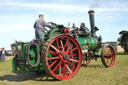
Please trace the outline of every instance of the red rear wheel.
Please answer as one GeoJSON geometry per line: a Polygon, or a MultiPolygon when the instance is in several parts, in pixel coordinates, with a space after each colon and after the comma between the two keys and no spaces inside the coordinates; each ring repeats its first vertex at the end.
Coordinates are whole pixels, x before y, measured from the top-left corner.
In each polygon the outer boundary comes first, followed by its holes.
{"type": "Polygon", "coordinates": [[[90,64],[91,60],[91,58],[87,58],[85,66],[88,66],[86,65],[90,64]]]}
{"type": "Polygon", "coordinates": [[[102,52],[101,60],[104,66],[108,67],[112,67],[114,65],[115,61],[115,52],[112,46],[108,45],[110,46],[107,46],[103,47],[102,52]]]}
{"type": "Polygon", "coordinates": [[[91,58],[86,59],[88,60],[83,59],[82,67],[83,66],[88,66],[86,65],[90,64],[91,60],[91,58]]]}
{"type": "Polygon", "coordinates": [[[85,57],[83,57],[83,61],[82,66],[87,66],[89,63],[90,65],[91,59],[92,54],[88,51],[87,54],[85,51],[85,57]]]}
{"type": "Polygon", "coordinates": [[[81,49],[79,45],[76,40],[72,37],[68,35],[59,35],[59,36],[51,38],[46,42],[46,45],[44,45],[43,50],[43,66],[46,72],[51,76],[57,79],[61,80],[65,80],[71,78],[76,74],[79,69],[81,65],[82,60],[81,49]]]}

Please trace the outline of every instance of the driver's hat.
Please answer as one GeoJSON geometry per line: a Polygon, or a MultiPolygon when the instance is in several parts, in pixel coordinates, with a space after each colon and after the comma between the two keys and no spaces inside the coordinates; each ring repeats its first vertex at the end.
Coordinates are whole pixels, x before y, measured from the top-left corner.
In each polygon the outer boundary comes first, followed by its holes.
{"type": "Polygon", "coordinates": [[[41,16],[45,16],[43,14],[39,14],[39,18],[41,16]]]}

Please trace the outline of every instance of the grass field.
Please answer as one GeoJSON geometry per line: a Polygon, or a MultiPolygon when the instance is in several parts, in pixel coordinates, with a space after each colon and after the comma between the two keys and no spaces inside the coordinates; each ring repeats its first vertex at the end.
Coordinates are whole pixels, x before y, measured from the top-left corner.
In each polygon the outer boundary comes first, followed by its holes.
{"type": "Polygon", "coordinates": [[[116,61],[114,66],[110,68],[105,68],[102,64],[99,58],[97,62],[94,61],[94,60],[86,67],[81,67],[80,71],[76,74],[74,78],[67,80],[63,81],[59,81],[51,78],[48,78],[46,81],[46,77],[41,78],[43,77],[41,75],[37,75],[36,73],[29,72],[17,71],[16,73],[12,73],[11,70],[12,70],[11,63],[11,59],[10,59],[5,62],[0,62],[0,85],[128,85],[128,54],[126,54],[120,53],[116,55],[116,61]]]}

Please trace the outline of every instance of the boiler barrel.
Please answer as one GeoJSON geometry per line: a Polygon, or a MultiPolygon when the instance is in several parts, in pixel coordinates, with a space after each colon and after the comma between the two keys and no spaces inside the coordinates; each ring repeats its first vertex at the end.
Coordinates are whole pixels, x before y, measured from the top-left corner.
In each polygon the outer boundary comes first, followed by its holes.
{"type": "Polygon", "coordinates": [[[96,39],[98,38],[90,37],[87,38],[79,37],[77,40],[80,45],[82,50],[89,49],[90,50],[94,50],[99,47],[100,44],[98,40],[96,39]]]}

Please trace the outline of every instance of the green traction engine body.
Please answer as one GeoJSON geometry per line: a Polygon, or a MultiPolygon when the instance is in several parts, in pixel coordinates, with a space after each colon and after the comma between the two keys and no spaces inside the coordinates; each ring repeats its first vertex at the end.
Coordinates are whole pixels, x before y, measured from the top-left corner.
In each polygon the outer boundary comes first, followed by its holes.
{"type": "Polygon", "coordinates": [[[64,29],[68,31],[67,32],[69,31],[67,29],[69,28],[64,28],[63,25],[59,25],[58,27],[55,23],[50,22],[50,24],[57,26],[56,27],[49,31],[46,28],[46,32],[48,33],[46,33],[44,38],[44,42],[42,42],[42,41],[39,40],[41,39],[34,39],[30,42],[18,42],[16,41],[15,43],[11,44],[11,47],[15,55],[15,57],[13,59],[12,64],[13,68],[13,72],[15,72],[17,69],[17,67],[22,70],[27,71],[42,72],[44,70],[42,66],[42,62],[40,62],[41,60],[41,56],[43,45],[46,40],[47,40],[54,35],[54,36],[59,35],[62,33],[64,33],[64,29]]]}
{"type": "Polygon", "coordinates": [[[90,12],[89,10],[89,15],[90,21],[91,31],[86,27],[84,23],[81,24],[80,28],[72,28],[64,27],[63,25],[59,25],[52,22],[49,23],[54,27],[50,30],[46,30],[46,35],[45,33],[44,41],[42,41],[39,39],[35,39],[30,42],[16,42],[11,45],[13,51],[15,55],[12,61],[13,72],[14,72],[19,69],[29,72],[35,72],[43,74],[45,73],[52,77],[61,80],[65,80],[74,77],[74,76],[78,71],[82,65],[85,66],[90,63],[91,59],[93,59],[97,60],[97,58],[101,57],[101,60],[104,66],[109,67],[113,66],[113,65],[115,61],[115,53],[111,45],[103,45],[101,35],[99,38],[96,34],[96,30],[97,32],[99,28],[95,27],[94,18],[94,12],[92,9],[90,12]],[[72,29],[74,30],[69,30],[72,29]]]}
{"type": "Polygon", "coordinates": [[[42,71],[43,69],[43,67],[41,67],[42,63],[38,61],[40,61],[40,60],[37,56],[41,57],[39,56],[39,51],[41,48],[39,47],[41,47],[39,43],[32,43],[34,45],[30,45],[31,43],[17,42],[14,44],[12,44],[12,48],[14,51],[16,55],[15,56],[13,59],[12,66],[13,64],[13,71],[14,73],[17,69],[17,67],[21,69],[22,70],[29,71],[27,72],[32,71],[36,71],[34,72],[38,71],[42,71]],[[29,50],[27,49],[30,48],[29,50]],[[37,59],[39,60],[36,60],[37,59]],[[37,61],[39,62],[36,62],[37,61]]]}

